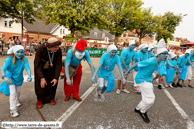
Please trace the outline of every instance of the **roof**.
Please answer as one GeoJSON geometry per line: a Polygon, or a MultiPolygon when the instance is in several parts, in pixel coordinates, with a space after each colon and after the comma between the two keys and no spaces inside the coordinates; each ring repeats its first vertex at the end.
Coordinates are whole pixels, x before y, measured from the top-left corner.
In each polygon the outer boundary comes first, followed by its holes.
{"type": "Polygon", "coordinates": [[[100,31],[99,29],[95,28],[91,30],[90,31],[89,33],[85,33],[85,37],[90,38],[88,39],[99,40],[105,40],[105,37],[108,37],[110,41],[114,41],[115,37],[114,35],[110,34],[108,30],[104,30],[100,31]]]}
{"type": "MultiPolygon", "coordinates": [[[[33,24],[31,24],[27,23],[24,19],[23,24],[23,26],[26,28],[27,32],[34,32],[39,33],[50,34],[54,27],[58,25],[56,24],[50,24],[46,25],[45,22],[41,21],[34,21],[33,24]]],[[[17,21],[21,23],[21,19],[17,19],[17,21]]]]}

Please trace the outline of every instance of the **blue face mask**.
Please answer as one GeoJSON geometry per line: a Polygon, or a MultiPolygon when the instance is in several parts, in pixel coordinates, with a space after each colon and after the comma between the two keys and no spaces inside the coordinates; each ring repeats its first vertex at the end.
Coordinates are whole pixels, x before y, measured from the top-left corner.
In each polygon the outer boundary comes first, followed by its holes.
{"type": "Polygon", "coordinates": [[[189,55],[189,53],[186,53],[185,55],[186,59],[189,55]]]}
{"type": "Polygon", "coordinates": [[[135,44],[131,45],[130,46],[130,51],[131,51],[135,48],[135,44]]]}
{"type": "Polygon", "coordinates": [[[113,50],[109,52],[109,56],[112,57],[114,57],[116,55],[117,51],[115,50],[113,50]]]}
{"type": "Polygon", "coordinates": [[[141,51],[144,53],[146,53],[148,50],[148,48],[145,48],[141,51]]]}
{"type": "Polygon", "coordinates": [[[15,55],[17,59],[21,59],[22,58],[24,54],[24,50],[20,50],[16,51],[15,55]]]}

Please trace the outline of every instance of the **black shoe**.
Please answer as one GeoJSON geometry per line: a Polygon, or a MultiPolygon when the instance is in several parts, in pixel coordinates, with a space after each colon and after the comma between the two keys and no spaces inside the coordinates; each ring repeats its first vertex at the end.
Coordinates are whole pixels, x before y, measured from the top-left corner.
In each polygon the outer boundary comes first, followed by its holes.
{"type": "Polygon", "coordinates": [[[177,87],[181,87],[182,89],[182,87],[178,82],[176,85],[177,87]]]}
{"type": "Polygon", "coordinates": [[[137,110],[135,107],[134,112],[135,112],[140,114],[140,110],[137,110]]]}
{"type": "Polygon", "coordinates": [[[188,87],[193,88],[194,88],[192,85],[188,85],[188,87]]]}
{"type": "Polygon", "coordinates": [[[147,112],[143,113],[140,112],[141,117],[143,118],[144,122],[149,123],[150,121],[147,115],[147,112]]]}
{"type": "Polygon", "coordinates": [[[172,86],[176,88],[178,87],[174,84],[176,83],[172,83],[172,86]]]}
{"type": "Polygon", "coordinates": [[[158,89],[162,89],[162,86],[160,85],[158,85],[158,89]]]}

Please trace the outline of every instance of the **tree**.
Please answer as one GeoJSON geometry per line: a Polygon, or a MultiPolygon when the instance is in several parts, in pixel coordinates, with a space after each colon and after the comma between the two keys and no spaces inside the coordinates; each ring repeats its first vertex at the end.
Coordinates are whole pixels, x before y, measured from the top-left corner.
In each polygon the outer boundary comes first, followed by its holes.
{"type": "Polygon", "coordinates": [[[43,0],[39,1],[39,5],[40,4],[45,16],[46,16],[46,22],[47,24],[52,23],[63,25],[69,28],[73,36],[75,31],[80,31],[84,30],[87,31],[91,30],[91,28],[95,27],[99,21],[98,20],[100,19],[100,15],[98,14],[98,10],[94,7],[98,6],[91,0],[43,0]]]}
{"type": "Polygon", "coordinates": [[[152,11],[151,13],[151,8],[146,9],[145,7],[143,10],[142,8],[142,14],[141,14],[139,19],[136,21],[135,22],[135,32],[138,36],[139,40],[139,44],[137,45],[141,44],[142,39],[147,36],[152,37],[154,35],[155,29],[156,24],[157,24],[154,16],[153,15],[152,11]]]}
{"type": "Polygon", "coordinates": [[[140,17],[138,17],[141,12],[140,6],[144,3],[143,2],[139,0],[106,0],[104,1],[98,0],[98,5],[100,5],[100,6],[99,10],[101,15],[106,18],[107,26],[103,26],[106,28],[103,28],[111,31],[108,33],[115,35],[115,45],[117,45],[119,35],[120,37],[124,31],[129,30],[133,30],[134,28],[134,23],[133,21],[139,18],[140,17]]]}
{"type": "Polygon", "coordinates": [[[156,37],[157,41],[158,41],[163,38],[165,41],[166,43],[167,41],[167,40],[169,37],[172,41],[173,38],[173,35],[176,29],[176,28],[180,23],[182,20],[182,16],[183,18],[182,14],[174,15],[173,12],[167,12],[162,16],[160,17],[161,21],[161,24],[157,26],[160,26],[156,29],[157,39],[156,37]]]}
{"type": "Polygon", "coordinates": [[[35,19],[34,16],[37,16],[35,15],[39,12],[35,12],[37,11],[33,9],[35,9],[34,6],[33,2],[30,1],[32,0],[1,0],[0,3],[0,17],[8,18],[9,17],[16,18],[20,18],[21,20],[22,16],[22,11],[24,12],[23,14],[23,18],[29,23],[31,23],[36,20],[35,19]]]}

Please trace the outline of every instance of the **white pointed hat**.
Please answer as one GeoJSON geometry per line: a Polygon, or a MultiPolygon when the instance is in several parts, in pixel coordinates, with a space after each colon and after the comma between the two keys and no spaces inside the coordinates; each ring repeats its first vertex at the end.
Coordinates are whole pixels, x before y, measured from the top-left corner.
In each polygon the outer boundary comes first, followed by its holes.
{"type": "Polygon", "coordinates": [[[177,55],[172,52],[168,52],[168,54],[169,54],[171,59],[175,57],[177,57],[175,56],[177,55]]]}
{"type": "Polygon", "coordinates": [[[7,51],[7,54],[14,54],[19,50],[24,50],[24,47],[20,45],[16,45],[12,47],[7,51]]]}
{"type": "Polygon", "coordinates": [[[114,45],[109,45],[107,49],[108,53],[109,52],[113,50],[116,50],[117,52],[117,47],[114,45]]]}
{"type": "Polygon", "coordinates": [[[155,47],[154,46],[153,44],[149,44],[148,49],[149,50],[150,50],[155,47]]]}
{"type": "Polygon", "coordinates": [[[163,52],[168,51],[166,47],[166,43],[165,43],[164,39],[162,39],[158,42],[157,47],[157,54],[155,55],[157,55],[163,52]]]}
{"type": "Polygon", "coordinates": [[[135,40],[130,40],[129,42],[129,46],[135,44],[135,40]]]}
{"type": "Polygon", "coordinates": [[[192,50],[193,49],[188,49],[185,51],[185,55],[186,53],[190,54],[192,50]]]}
{"type": "Polygon", "coordinates": [[[148,48],[148,45],[146,44],[142,44],[139,46],[139,50],[140,49],[148,48]]]}

